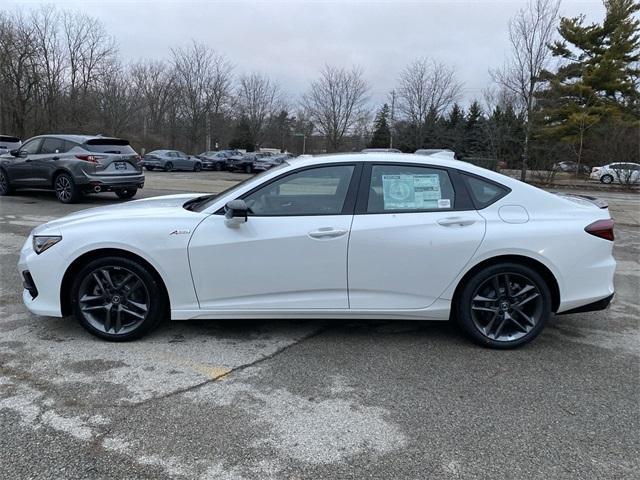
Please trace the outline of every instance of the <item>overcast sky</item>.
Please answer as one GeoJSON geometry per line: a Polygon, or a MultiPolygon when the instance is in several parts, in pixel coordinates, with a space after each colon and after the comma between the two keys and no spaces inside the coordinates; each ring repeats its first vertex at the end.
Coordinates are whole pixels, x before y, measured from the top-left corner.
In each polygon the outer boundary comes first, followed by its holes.
{"type": "MultiPolygon", "coordinates": [[[[426,56],[454,65],[464,86],[465,103],[475,97],[481,98],[482,89],[490,83],[488,67],[499,67],[508,51],[507,30],[509,18],[525,4],[525,0],[377,1],[245,1],[241,2],[158,0],[58,0],[50,2],[64,9],[79,10],[100,19],[117,41],[122,59],[134,61],[143,58],[169,58],[171,47],[190,43],[191,39],[205,43],[228,57],[236,67],[236,73],[255,71],[263,72],[279,82],[285,91],[295,95],[300,95],[324,63],[341,66],[360,65],[371,86],[371,100],[375,105],[384,102],[388,93],[395,85],[399,72],[414,59],[426,56]]],[[[600,21],[605,11],[600,0],[564,0],[560,12],[567,17],[585,13],[588,21],[600,21]]],[[[27,0],[2,0],[5,5],[37,6],[43,2],[27,0]]]]}

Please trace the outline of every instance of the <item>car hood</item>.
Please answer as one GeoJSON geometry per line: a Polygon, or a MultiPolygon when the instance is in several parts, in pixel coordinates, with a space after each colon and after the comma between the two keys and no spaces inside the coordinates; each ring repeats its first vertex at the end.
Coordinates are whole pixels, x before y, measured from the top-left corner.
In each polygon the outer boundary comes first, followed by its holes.
{"type": "Polygon", "coordinates": [[[197,212],[190,212],[182,207],[187,200],[203,196],[203,193],[189,193],[154,197],[112,205],[82,210],[46,223],[34,230],[34,234],[50,229],[60,229],[74,224],[91,222],[103,220],[113,220],[143,217],[147,219],[151,217],[168,218],[177,215],[193,215],[197,212]]]}

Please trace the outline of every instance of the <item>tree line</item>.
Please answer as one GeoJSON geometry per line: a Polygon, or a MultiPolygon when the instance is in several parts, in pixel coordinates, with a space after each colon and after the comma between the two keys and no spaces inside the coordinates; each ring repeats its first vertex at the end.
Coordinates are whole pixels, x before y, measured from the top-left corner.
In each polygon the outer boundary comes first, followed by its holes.
{"type": "Polygon", "coordinates": [[[501,67],[490,71],[493,83],[465,108],[461,103],[464,87],[453,67],[427,57],[418,58],[399,72],[397,83],[385,104],[372,109],[369,84],[362,68],[324,65],[299,100],[291,101],[276,80],[259,72],[239,73],[229,58],[204,44],[196,42],[172,48],[167,59],[123,63],[114,40],[101,22],[82,13],[61,10],[51,6],[0,13],[0,132],[25,138],[37,134],[55,132],[99,134],[127,137],[138,150],[165,147],[193,152],[226,147],[249,149],[273,147],[300,153],[303,147],[309,153],[359,150],[365,147],[395,147],[407,152],[422,148],[451,148],[461,157],[499,160],[523,172],[543,169],[558,160],[572,160],[589,165],[618,161],[636,161],[640,155],[640,116],[638,87],[640,48],[638,13],[640,6],[632,0],[604,0],[605,15],[600,23],[586,24],[583,16],[559,19],[559,0],[530,0],[509,22],[510,55],[501,67]]]}

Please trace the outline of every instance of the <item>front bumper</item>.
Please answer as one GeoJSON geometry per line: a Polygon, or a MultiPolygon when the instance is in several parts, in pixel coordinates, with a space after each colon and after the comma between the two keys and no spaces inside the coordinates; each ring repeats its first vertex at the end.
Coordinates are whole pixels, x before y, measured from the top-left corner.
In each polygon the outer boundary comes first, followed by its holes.
{"type": "Polygon", "coordinates": [[[32,249],[32,236],[30,235],[21,250],[18,265],[18,269],[23,282],[23,301],[28,310],[38,315],[61,317],[60,287],[66,267],[64,259],[56,250],[56,245],[38,255],[32,249]]]}

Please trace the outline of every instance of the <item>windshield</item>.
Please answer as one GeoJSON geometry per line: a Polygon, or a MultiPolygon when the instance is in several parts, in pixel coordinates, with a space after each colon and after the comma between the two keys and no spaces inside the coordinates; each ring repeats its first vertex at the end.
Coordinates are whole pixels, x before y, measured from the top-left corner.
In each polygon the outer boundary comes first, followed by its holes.
{"type": "Polygon", "coordinates": [[[224,190],[219,193],[196,198],[185,203],[183,207],[189,210],[199,212],[203,211],[211,205],[221,196],[231,194],[232,192],[241,188],[247,183],[263,176],[269,174],[275,170],[284,168],[289,165],[285,162],[261,173],[247,179],[224,190]]]}

